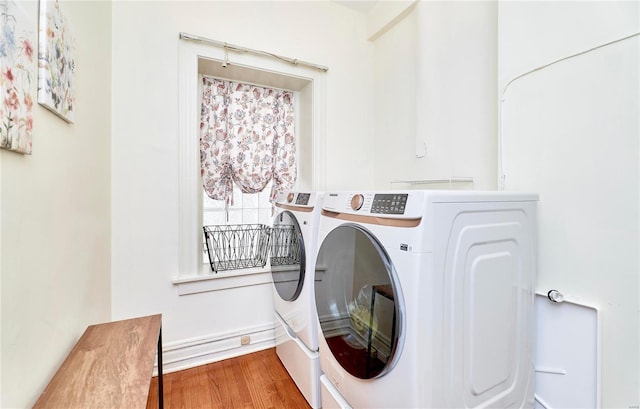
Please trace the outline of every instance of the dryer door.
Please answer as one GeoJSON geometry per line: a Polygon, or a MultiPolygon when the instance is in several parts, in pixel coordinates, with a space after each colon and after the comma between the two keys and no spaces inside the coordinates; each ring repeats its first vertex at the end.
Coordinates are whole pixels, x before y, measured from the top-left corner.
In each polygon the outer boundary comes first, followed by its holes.
{"type": "Polygon", "coordinates": [[[396,353],[401,337],[401,299],[395,271],[388,255],[380,243],[369,231],[358,225],[346,224],[333,229],[326,237],[320,246],[316,263],[315,292],[316,305],[323,335],[334,358],[346,371],[357,378],[368,379],[382,376],[394,366],[396,353]]]}
{"type": "Polygon", "coordinates": [[[287,211],[283,211],[274,220],[271,234],[270,255],[270,261],[274,285],[280,297],[286,301],[293,301],[297,299],[303,287],[305,272],[305,249],[304,242],[301,230],[297,220],[291,212],[287,211]]]}

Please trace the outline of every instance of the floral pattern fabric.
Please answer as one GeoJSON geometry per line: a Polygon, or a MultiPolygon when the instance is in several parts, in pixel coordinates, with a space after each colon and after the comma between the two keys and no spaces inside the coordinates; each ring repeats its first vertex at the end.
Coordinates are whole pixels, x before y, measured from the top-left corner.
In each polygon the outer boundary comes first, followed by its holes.
{"type": "Polygon", "coordinates": [[[35,39],[35,32],[29,28],[31,21],[14,1],[6,0],[0,0],[0,94],[1,102],[0,147],[25,154],[32,154],[32,142],[34,87],[34,77],[36,68],[34,47],[35,39]]]}
{"type": "Polygon", "coordinates": [[[38,102],[51,111],[70,123],[74,122],[75,102],[75,71],[76,67],[74,55],[75,49],[75,35],[68,19],[61,9],[60,1],[56,0],[40,0],[40,24],[39,41],[38,102]]]}
{"type": "Polygon", "coordinates": [[[297,176],[294,125],[294,105],[292,92],[221,80],[204,76],[203,81],[203,94],[201,110],[200,138],[201,168],[204,190],[211,199],[224,200],[229,204],[233,204],[233,183],[237,184],[243,193],[256,193],[262,191],[271,179],[273,181],[270,197],[273,202],[279,194],[292,188],[297,176]]]}

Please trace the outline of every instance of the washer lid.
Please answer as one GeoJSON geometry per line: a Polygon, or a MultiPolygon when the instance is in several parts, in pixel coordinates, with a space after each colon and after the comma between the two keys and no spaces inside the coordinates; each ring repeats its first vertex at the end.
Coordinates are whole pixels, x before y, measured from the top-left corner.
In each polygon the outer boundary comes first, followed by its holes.
{"type": "Polygon", "coordinates": [[[353,224],[344,224],[331,231],[320,246],[316,263],[316,271],[324,270],[324,274],[315,276],[315,300],[322,333],[335,360],[349,373],[357,378],[368,379],[382,376],[394,366],[400,342],[402,329],[401,305],[402,301],[395,270],[387,253],[375,237],[363,227],[353,224]]]}

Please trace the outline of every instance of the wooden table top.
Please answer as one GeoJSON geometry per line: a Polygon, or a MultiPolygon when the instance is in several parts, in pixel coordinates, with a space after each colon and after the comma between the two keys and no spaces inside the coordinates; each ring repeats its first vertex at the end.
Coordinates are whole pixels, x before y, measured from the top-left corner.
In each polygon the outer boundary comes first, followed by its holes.
{"type": "Polygon", "coordinates": [[[35,404],[34,408],[73,408],[92,409],[125,408],[129,409],[146,408],[147,400],[157,349],[161,326],[161,314],[89,326],[35,404]]]}
{"type": "Polygon", "coordinates": [[[374,285],[373,287],[374,291],[375,291],[380,294],[393,301],[394,301],[394,296],[393,289],[392,285],[374,285]]]}

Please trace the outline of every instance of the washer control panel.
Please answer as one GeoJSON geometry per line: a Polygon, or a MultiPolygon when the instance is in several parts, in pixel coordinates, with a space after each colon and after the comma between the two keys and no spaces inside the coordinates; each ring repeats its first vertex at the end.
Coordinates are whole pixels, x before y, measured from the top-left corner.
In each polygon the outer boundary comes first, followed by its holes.
{"type": "Polygon", "coordinates": [[[296,199],[295,204],[300,205],[308,205],[309,203],[310,198],[311,194],[309,193],[298,193],[296,199]]]}
{"type": "Polygon", "coordinates": [[[408,194],[375,194],[371,206],[371,213],[384,214],[391,214],[400,215],[404,214],[407,204],[408,194]]]}

